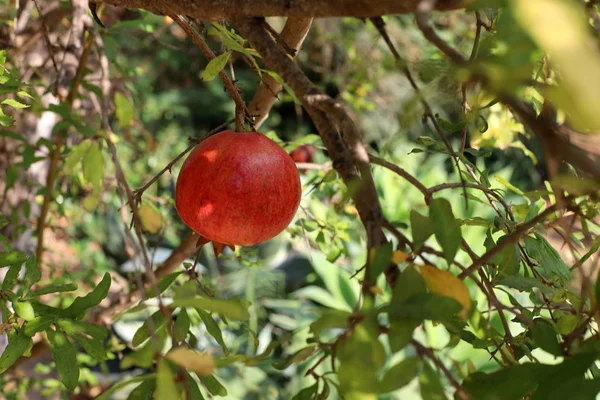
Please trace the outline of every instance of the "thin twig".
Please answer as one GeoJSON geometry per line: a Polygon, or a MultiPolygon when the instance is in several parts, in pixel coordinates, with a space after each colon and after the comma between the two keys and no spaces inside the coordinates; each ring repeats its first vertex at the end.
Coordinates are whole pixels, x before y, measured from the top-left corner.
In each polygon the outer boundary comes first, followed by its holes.
{"type": "Polygon", "coordinates": [[[210,136],[221,131],[230,124],[236,120],[234,119],[229,121],[222,124],[205,134],[202,138],[194,139],[192,144],[191,144],[183,151],[178,155],[161,170],[157,174],[141,187],[134,191],[134,197],[139,201],[144,192],[153,184],[165,173],[168,171],[171,172],[172,167],[182,158],[201,142],[201,141],[210,136]]]}
{"type": "Polygon", "coordinates": [[[461,279],[463,279],[469,274],[471,274],[478,270],[486,263],[507,246],[516,242],[525,234],[536,225],[544,220],[552,214],[557,211],[557,205],[553,204],[541,213],[529,221],[521,224],[492,248],[484,254],[468,268],[457,276],[461,279]]]}
{"type": "Polygon", "coordinates": [[[411,344],[415,347],[416,351],[421,357],[425,356],[431,360],[442,372],[446,377],[450,383],[456,390],[456,395],[458,395],[460,399],[466,400],[473,399],[468,393],[464,391],[459,382],[454,377],[439,358],[435,356],[433,350],[423,345],[416,340],[412,339],[411,344]]]}
{"type": "MultiPolygon", "coordinates": [[[[46,184],[47,191],[43,199],[37,226],[38,236],[38,240],[36,248],[36,258],[41,262],[44,249],[44,231],[46,227],[47,217],[50,207],[50,203],[52,199],[54,185],[58,171],[57,171],[60,160],[64,138],[62,132],[56,132],[54,138],[54,145],[51,153],[46,184]]],[[[94,42],[88,36],[80,61],[78,68],[76,72],[72,86],[66,100],[67,109],[70,111],[73,105],[74,100],[79,89],[87,61],[91,48],[94,42]]]]}
{"type": "MultiPolygon", "coordinates": [[[[235,104],[235,119],[236,131],[240,132],[245,131],[245,125],[246,117],[250,114],[241,95],[239,90],[224,71],[220,71],[219,76],[222,80],[227,90],[230,94],[235,104]]],[[[197,45],[209,62],[217,56],[215,54],[210,48],[202,36],[190,24],[185,18],[180,15],[173,14],[169,16],[189,35],[193,42],[197,45]]]]}

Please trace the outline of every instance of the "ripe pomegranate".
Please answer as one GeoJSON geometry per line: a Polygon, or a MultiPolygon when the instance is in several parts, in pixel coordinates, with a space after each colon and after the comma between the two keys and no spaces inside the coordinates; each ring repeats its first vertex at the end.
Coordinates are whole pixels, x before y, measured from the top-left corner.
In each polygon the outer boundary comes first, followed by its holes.
{"type": "Polygon", "coordinates": [[[314,146],[310,145],[302,145],[290,152],[290,155],[295,162],[299,162],[303,163],[312,162],[314,156],[315,150],[314,146]]]}
{"type": "Polygon", "coordinates": [[[190,154],[183,165],[176,184],[175,202],[178,213],[186,225],[204,238],[215,243],[215,248],[221,244],[246,246],[257,244],[273,238],[286,228],[293,218],[299,205],[301,194],[301,186],[298,171],[292,158],[276,143],[259,132],[243,133],[228,131],[223,131],[202,141],[190,154]]]}

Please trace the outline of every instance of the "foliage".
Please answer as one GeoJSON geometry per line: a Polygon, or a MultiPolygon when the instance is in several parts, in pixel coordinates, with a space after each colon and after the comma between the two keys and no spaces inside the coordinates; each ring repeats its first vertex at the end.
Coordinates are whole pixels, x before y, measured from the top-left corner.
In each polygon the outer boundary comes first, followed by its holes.
{"type": "Polygon", "coordinates": [[[0,269],[5,272],[0,292],[1,330],[9,342],[0,357],[0,383],[7,398],[21,398],[35,390],[45,396],[83,394],[101,399],[183,398],[378,399],[513,399],[594,398],[600,392],[597,325],[600,284],[594,281],[599,243],[598,175],[550,137],[554,126],[592,136],[597,129],[599,62],[597,35],[598,7],[594,2],[483,1],[466,11],[426,15],[426,23],[437,28],[436,40],[409,15],[385,17],[385,25],[350,18],[315,22],[297,62],[320,90],[343,99],[357,114],[368,144],[373,182],[381,208],[387,241],[371,248],[354,195],[362,189],[349,185],[328,158],[333,155],[311,121],[297,114],[303,99],[290,81],[265,67],[262,55],[227,22],[204,23],[194,28],[217,54],[205,62],[182,29],[170,18],[137,11],[101,30],[87,31],[88,65],[77,66],[82,84],[70,83],[71,96],[49,105],[43,97],[52,91],[53,70],[25,75],[29,68],[16,53],[0,51],[0,139],[14,144],[15,161],[0,180],[1,206],[8,210],[0,221],[0,269]],[[295,221],[279,237],[255,247],[217,250],[207,245],[188,255],[180,249],[190,235],[174,211],[174,180],[180,168],[177,158],[193,143],[234,115],[235,103],[219,79],[231,75],[246,102],[267,76],[282,84],[284,90],[261,130],[289,152],[305,144],[317,149],[307,169],[301,169],[304,196],[295,221]],[[52,231],[76,256],[76,263],[56,260],[52,247],[31,250],[20,245],[19,238],[28,232],[38,238],[52,231]],[[27,118],[40,120],[45,113],[58,116],[49,137],[31,141],[23,127],[27,118]],[[35,367],[47,380],[16,372],[45,345],[52,359],[35,367]],[[22,178],[38,167],[47,170],[49,187],[22,178]],[[170,272],[159,273],[171,254],[185,255],[170,272]],[[7,199],[17,190],[28,194],[20,205],[7,199]],[[97,72],[104,55],[109,60],[107,77],[97,72]],[[381,35],[398,44],[399,59],[381,35]],[[460,63],[445,46],[467,55],[460,63]]]}

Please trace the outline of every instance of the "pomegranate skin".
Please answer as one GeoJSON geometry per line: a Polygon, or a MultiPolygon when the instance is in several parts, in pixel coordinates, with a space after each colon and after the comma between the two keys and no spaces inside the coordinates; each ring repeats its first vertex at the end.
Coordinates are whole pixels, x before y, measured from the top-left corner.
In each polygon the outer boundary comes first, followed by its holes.
{"type": "Polygon", "coordinates": [[[300,202],[301,194],[301,186],[298,171],[292,158],[276,143],[259,132],[241,133],[230,131],[223,131],[204,140],[193,150],[184,163],[177,180],[175,198],[177,211],[183,222],[200,235],[212,241],[232,245],[248,246],[264,242],[276,236],[286,228],[294,217],[300,202]]]}

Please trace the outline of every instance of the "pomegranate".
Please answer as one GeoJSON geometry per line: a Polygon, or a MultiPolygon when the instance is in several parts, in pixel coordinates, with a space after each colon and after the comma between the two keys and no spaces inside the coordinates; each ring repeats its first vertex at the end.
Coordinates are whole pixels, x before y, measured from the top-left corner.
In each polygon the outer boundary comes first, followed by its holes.
{"type": "Polygon", "coordinates": [[[314,146],[310,145],[303,145],[299,147],[290,152],[290,155],[295,162],[299,162],[308,163],[313,161],[315,150],[314,146]]]}
{"type": "Polygon", "coordinates": [[[241,133],[227,130],[214,135],[201,142],[190,154],[183,165],[176,184],[175,202],[178,213],[185,224],[208,241],[213,241],[216,247],[223,244],[248,246],[266,241],[276,236],[287,227],[293,218],[299,205],[301,194],[301,186],[298,171],[292,158],[276,143],[259,132],[241,133]]]}

